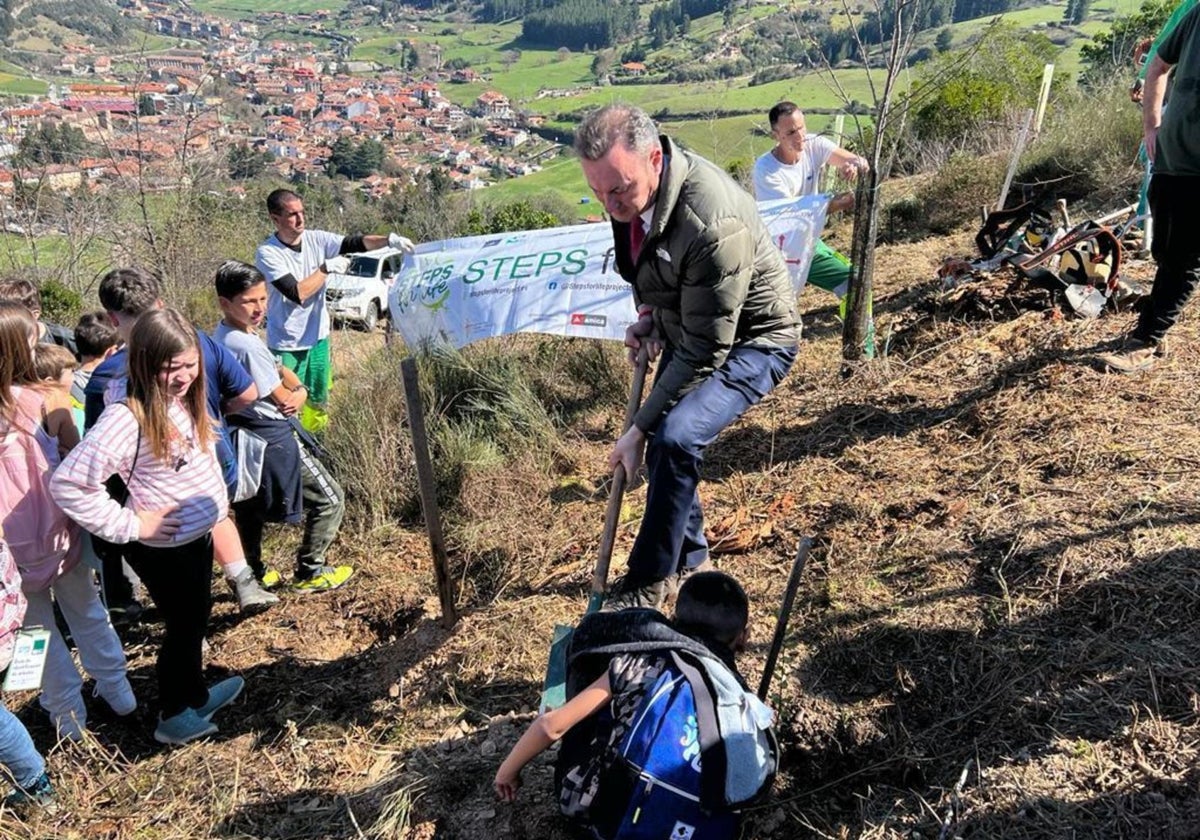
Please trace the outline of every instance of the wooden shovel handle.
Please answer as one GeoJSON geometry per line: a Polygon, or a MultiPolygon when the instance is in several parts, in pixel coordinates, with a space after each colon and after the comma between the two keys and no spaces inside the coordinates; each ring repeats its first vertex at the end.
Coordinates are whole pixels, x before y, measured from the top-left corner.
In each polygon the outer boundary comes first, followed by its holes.
{"type": "MultiPolygon", "coordinates": [[[[623,466],[619,462],[613,471],[613,478],[606,508],[605,520],[591,586],[592,601],[605,595],[608,575],[615,539],[615,534],[620,517],[622,501],[627,479],[623,466]]],[[[631,389],[626,409],[622,434],[629,429],[640,406],[647,372],[649,359],[647,350],[644,344],[639,351],[634,371],[631,389]]]]}
{"type": "Polygon", "coordinates": [[[760,699],[765,701],[786,632],[789,619],[803,569],[812,546],[812,539],[806,536],[801,538],[785,590],[773,637],[757,693],[760,699]]]}

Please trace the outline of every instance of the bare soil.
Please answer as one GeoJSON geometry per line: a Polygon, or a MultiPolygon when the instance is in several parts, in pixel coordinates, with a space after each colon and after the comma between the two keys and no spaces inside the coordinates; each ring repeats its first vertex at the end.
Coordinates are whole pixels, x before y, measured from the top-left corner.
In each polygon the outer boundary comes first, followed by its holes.
{"type": "MultiPolygon", "coordinates": [[[[1171,355],[1152,372],[1125,378],[1097,371],[1093,357],[1132,325],[1129,312],[1083,322],[1029,300],[968,312],[947,306],[934,273],[943,256],[971,253],[968,238],[958,237],[879,249],[875,306],[881,357],[843,378],[833,299],[816,289],[804,293],[806,340],[786,383],[710,448],[703,491],[719,566],[740,578],[752,596],[754,646],[740,664],[756,680],[797,539],[806,533],[816,539],[772,693],[786,752],[774,797],[751,817],[746,836],[769,838],[1200,838],[1200,539],[1197,318],[1192,310],[1171,334],[1171,355]]],[[[490,779],[537,703],[552,626],[580,616],[605,505],[604,454],[619,422],[619,403],[563,429],[559,475],[521,461],[469,476],[449,530],[463,617],[451,631],[440,626],[427,543],[416,522],[340,539],[336,558],[360,569],[350,584],[333,594],[294,596],[265,614],[242,620],[220,583],[208,659],[213,678],[236,671],[248,680],[244,698],[217,718],[222,732],[206,743],[166,750],[151,741],[155,622],[129,630],[131,679],[146,708],[134,725],[106,719],[93,700],[95,739],[49,750],[62,807],[23,824],[4,814],[0,836],[49,838],[565,838],[550,792],[551,756],[529,768],[518,804],[496,804],[490,779]]],[[[49,728],[30,695],[7,696],[42,746],[49,748],[49,728]]],[[[617,552],[628,551],[644,499],[644,486],[631,492],[617,552]]],[[[1152,267],[1132,263],[1124,274],[1147,280],[1152,267]]],[[[289,566],[285,540],[277,563],[289,566]]]]}

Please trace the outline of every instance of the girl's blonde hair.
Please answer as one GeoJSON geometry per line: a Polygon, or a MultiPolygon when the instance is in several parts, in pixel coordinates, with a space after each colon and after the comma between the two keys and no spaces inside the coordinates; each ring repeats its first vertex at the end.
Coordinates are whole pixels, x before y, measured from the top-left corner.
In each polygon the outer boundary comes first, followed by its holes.
{"type": "Polygon", "coordinates": [[[0,418],[7,422],[11,421],[16,402],[11,390],[14,385],[27,385],[36,381],[32,351],[29,344],[38,334],[37,324],[29,309],[20,303],[0,302],[0,418]]]}
{"type": "Polygon", "coordinates": [[[196,350],[199,364],[197,377],[181,401],[193,422],[198,446],[205,446],[213,437],[212,423],[207,413],[205,371],[199,340],[195,327],[180,313],[173,309],[152,309],[139,316],[130,333],[128,345],[128,375],[127,404],[137,419],[153,455],[161,461],[168,461],[171,456],[170,444],[175,430],[168,417],[168,410],[172,397],[160,382],[159,375],[175,357],[190,350],[196,350]]]}
{"type": "Polygon", "coordinates": [[[34,374],[39,381],[44,382],[49,380],[55,383],[60,379],[64,371],[78,369],[78,363],[73,353],[65,347],[55,344],[49,344],[43,343],[36,346],[33,352],[33,360],[34,374]]]}

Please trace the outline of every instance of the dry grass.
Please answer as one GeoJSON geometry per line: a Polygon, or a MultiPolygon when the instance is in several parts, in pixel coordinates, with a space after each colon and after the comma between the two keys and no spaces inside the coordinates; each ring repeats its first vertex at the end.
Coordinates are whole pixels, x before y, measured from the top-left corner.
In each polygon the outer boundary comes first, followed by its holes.
{"type": "MultiPolygon", "coordinates": [[[[968,253],[962,238],[885,248],[879,254],[878,331],[887,354],[846,381],[839,376],[838,327],[828,298],[807,291],[806,340],[795,369],[780,389],[717,442],[706,465],[704,494],[713,533],[748,549],[717,560],[745,583],[754,603],[754,648],[742,665],[756,676],[798,535],[817,537],[772,696],[787,750],[775,799],[754,814],[754,837],[1188,838],[1200,823],[1200,635],[1200,480],[1197,476],[1197,319],[1190,313],[1173,333],[1172,355],[1153,374],[1124,379],[1095,372],[1091,354],[1130,325],[1129,314],[1087,323],[1019,310],[985,320],[949,319],[934,306],[936,265],[947,253],[968,253]]],[[[556,451],[528,451],[467,474],[449,528],[463,618],[450,633],[439,627],[426,542],[420,532],[395,526],[342,540],[338,557],[362,569],[351,586],[240,622],[223,596],[212,631],[211,670],[246,675],[247,697],[218,719],[223,733],[206,744],[164,751],[149,740],[149,718],[130,728],[95,716],[100,742],[50,752],[64,807],[23,826],[4,816],[0,836],[48,838],[561,838],[549,788],[549,758],[530,768],[519,803],[501,807],[490,797],[490,778],[536,702],[552,625],[579,615],[605,503],[602,458],[621,411],[619,398],[558,412],[556,451]]],[[[152,700],[151,626],[132,635],[131,670],[138,694],[152,700]]],[[[631,544],[645,488],[637,488],[618,538],[618,555],[631,544]]],[[[44,746],[48,728],[27,696],[9,697],[44,746]]]]}

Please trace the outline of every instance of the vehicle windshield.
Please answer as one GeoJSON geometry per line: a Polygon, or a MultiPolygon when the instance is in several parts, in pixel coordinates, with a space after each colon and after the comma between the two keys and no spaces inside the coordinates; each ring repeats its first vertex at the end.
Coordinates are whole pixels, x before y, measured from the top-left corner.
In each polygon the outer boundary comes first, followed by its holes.
{"type": "Polygon", "coordinates": [[[375,277],[378,265],[378,259],[373,257],[356,256],[351,259],[349,267],[346,272],[346,276],[363,277],[371,278],[375,277]]]}

